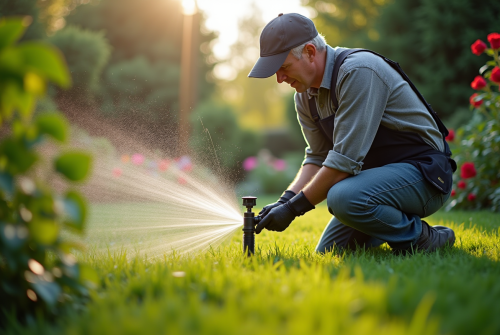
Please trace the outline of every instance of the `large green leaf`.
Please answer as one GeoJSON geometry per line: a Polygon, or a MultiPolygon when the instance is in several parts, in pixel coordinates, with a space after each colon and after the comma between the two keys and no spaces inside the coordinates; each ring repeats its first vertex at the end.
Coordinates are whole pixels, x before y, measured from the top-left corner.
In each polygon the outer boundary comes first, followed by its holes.
{"type": "Polygon", "coordinates": [[[71,82],[70,74],[63,56],[58,49],[47,44],[32,42],[27,42],[20,45],[18,49],[25,62],[27,69],[36,73],[47,79],[51,80],[60,86],[66,88],[70,86],[71,82]]]}
{"type": "Polygon", "coordinates": [[[28,117],[30,116],[33,110],[35,102],[34,96],[26,92],[14,81],[8,81],[4,83],[2,91],[0,92],[0,96],[2,100],[0,103],[1,105],[1,111],[5,118],[9,120],[12,115],[13,110],[17,108],[23,116],[28,117]]]}
{"type": "Polygon", "coordinates": [[[1,143],[0,148],[0,155],[4,154],[7,158],[7,170],[13,174],[18,173],[24,173],[36,162],[37,158],[36,154],[32,151],[28,150],[27,147],[20,142],[13,139],[6,139],[1,143]]]}
{"type": "Polygon", "coordinates": [[[54,221],[39,219],[41,220],[35,220],[29,223],[29,228],[32,238],[37,242],[46,245],[50,245],[56,241],[58,237],[59,231],[59,227],[54,221]]]}
{"type": "Polygon", "coordinates": [[[82,152],[70,152],[60,155],[55,161],[55,169],[62,174],[67,178],[72,181],[80,181],[84,179],[88,174],[90,170],[91,166],[92,159],[90,155],[86,153],[82,152]]]}
{"type": "Polygon", "coordinates": [[[61,114],[55,113],[46,113],[38,116],[35,121],[39,129],[40,133],[49,135],[55,139],[61,142],[65,142],[67,137],[68,122],[66,120],[61,114]]]}
{"type": "Polygon", "coordinates": [[[76,229],[77,231],[82,232],[86,221],[87,213],[87,208],[86,203],[84,199],[80,194],[75,191],[71,191],[66,194],[64,201],[64,205],[66,216],[64,223],[70,227],[76,229]]]}
{"type": "Polygon", "coordinates": [[[28,25],[26,19],[22,18],[2,18],[0,21],[0,50],[14,43],[21,37],[25,30],[28,25]]]}

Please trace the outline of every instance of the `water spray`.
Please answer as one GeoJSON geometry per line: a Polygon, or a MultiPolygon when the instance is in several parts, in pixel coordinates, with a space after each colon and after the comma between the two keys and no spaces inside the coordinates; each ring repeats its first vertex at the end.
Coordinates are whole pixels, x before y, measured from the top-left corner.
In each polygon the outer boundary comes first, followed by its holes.
{"type": "Polygon", "coordinates": [[[250,256],[254,254],[255,244],[255,226],[260,222],[261,218],[260,216],[255,217],[254,213],[252,212],[252,208],[256,205],[256,201],[257,197],[250,196],[242,197],[243,201],[243,205],[248,209],[244,214],[243,225],[243,250],[246,255],[250,256]]]}

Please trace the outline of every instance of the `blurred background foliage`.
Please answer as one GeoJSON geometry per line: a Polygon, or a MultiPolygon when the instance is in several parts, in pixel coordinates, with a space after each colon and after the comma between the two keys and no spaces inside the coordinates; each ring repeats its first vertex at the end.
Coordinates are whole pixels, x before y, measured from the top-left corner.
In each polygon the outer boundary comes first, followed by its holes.
{"type": "Polygon", "coordinates": [[[448,127],[456,128],[469,120],[471,116],[467,106],[471,90],[468,85],[477,73],[477,69],[483,64],[482,60],[469,52],[471,44],[480,36],[499,30],[500,2],[493,0],[480,1],[464,0],[447,1],[443,0],[389,0],[323,1],[309,0],[308,5],[316,9],[318,15],[314,20],[320,32],[325,35],[329,45],[370,49],[398,62],[416,85],[427,100],[444,120],[448,127]]]}
{"type": "MultiPolygon", "coordinates": [[[[66,92],[49,86],[49,96],[39,101],[39,109],[62,109],[70,121],[96,136],[106,136],[106,128],[95,124],[108,124],[148,147],[178,156],[179,110],[179,88],[184,17],[181,0],[5,0],[0,3],[0,16],[29,15],[34,19],[23,39],[45,38],[63,52],[75,84],[66,92]]],[[[450,2],[442,0],[303,0],[319,30],[331,46],[360,47],[371,49],[399,62],[449,128],[457,128],[466,124],[472,116],[468,108],[468,98],[472,92],[468,85],[484,61],[469,52],[470,45],[479,37],[499,29],[500,2],[493,0],[457,0],[450,2]]],[[[200,148],[211,146],[199,120],[200,114],[213,138],[222,165],[234,175],[243,176],[241,162],[246,154],[255,155],[262,149],[267,149],[273,157],[282,158],[290,154],[303,155],[305,143],[296,120],[292,89],[286,85],[277,85],[274,77],[259,80],[246,78],[259,54],[259,34],[266,23],[258,6],[253,4],[239,23],[237,41],[232,45],[228,57],[217,59],[212,51],[218,35],[206,28],[206,15],[200,11],[194,16],[194,32],[191,44],[196,55],[192,62],[192,82],[190,95],[191,143],[193,153],[205,157],[200,148]],[[232,130],[223,131],[208,119],[218,120],[232,130]],[[248,142],[249,135],[256,139],[248,142]]],[[[111,139],[119,152],[121,142],[111,139]]]]}

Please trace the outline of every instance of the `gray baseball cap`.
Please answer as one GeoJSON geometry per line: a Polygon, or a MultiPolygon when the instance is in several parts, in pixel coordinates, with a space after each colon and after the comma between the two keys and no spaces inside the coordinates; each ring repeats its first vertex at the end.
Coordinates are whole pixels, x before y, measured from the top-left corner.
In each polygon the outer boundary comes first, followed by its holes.
{"type": "Polygon", "coordinates": [[[318,33],[314,24],[309,18],[296,13],[283,14],[281,13],[264,27],[260,37],[260,56],[247,77],[262,78],[266,78],[271,76],[277,72],[282,65],[290,50],[298,46],[311,40],[316,37],[318,33]]]}

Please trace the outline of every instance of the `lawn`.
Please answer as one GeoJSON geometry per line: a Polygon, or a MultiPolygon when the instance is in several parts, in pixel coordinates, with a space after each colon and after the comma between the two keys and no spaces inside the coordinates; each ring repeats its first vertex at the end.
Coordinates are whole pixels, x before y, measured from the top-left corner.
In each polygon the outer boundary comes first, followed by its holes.
{"type": "MultiPolygon", "coordinates": [[[[387,245],[371,250],[359,250],[342,254],[316,255],[313,250],[330,215],[324,205],[317,209],[299,218],[284,233],[264,232],[256,237],[256,255],[250,259],[242,256],[240,231],[227,243],[208,252],[187,257],[174,254],[154,259],[126,257],[129,250],[102,252],[91,248],[78,258],[97,269],[103,286],[94,291],[86,309],[70,313],[51,326],[42,320],[27,329],[12,324],[5,334],[258,334],[500,334],[500,215],[487,212],[439,212],[427,219],[430,224],[443,224],[453,227],[458,238],[453,248],[431,254],[419,254],[411,257],[393,256],[387,245]]],[[[266,204],[270,199],[259,198],[258,205],[266,204]]]]}

